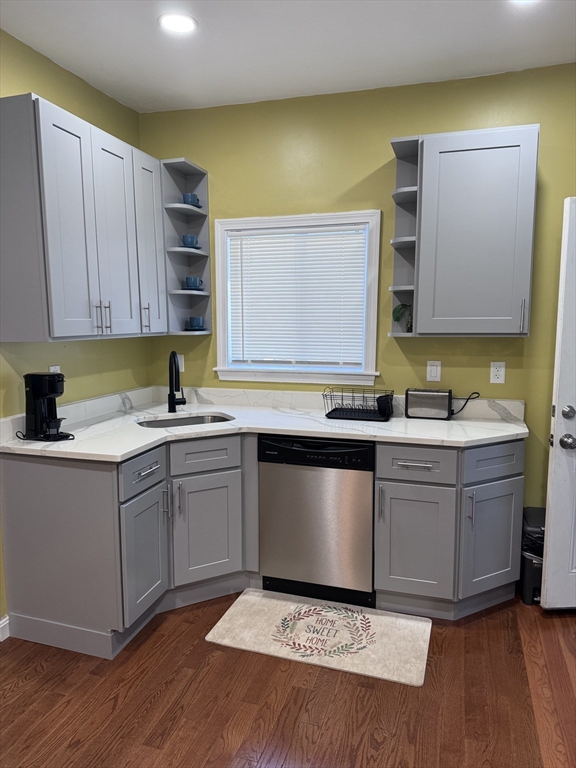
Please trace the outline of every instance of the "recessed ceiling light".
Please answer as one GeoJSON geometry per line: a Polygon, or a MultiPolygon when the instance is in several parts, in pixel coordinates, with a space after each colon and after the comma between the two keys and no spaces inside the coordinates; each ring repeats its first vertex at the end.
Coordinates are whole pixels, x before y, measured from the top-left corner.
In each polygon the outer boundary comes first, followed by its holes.
{"type": "Polygon", "coordinates": [[[158,20],[161,27],[167,31],[178,34],[188,34],[195,30],[199,23],[195,19],[188,15],[182,14],[163,14],[158,20]]]}
{"type": "Polygon", "coordinates": [[[511,0],[514,4],[523,5],[528,5],[533,4],[537,2],[539,2],[539,0],[511,0]]]}

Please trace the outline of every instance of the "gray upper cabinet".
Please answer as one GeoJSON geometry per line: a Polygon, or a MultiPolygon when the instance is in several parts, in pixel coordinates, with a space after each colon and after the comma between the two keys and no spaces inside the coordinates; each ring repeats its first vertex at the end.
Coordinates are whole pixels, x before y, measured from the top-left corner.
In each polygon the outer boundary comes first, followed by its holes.
{"type": "Polygon", "coordinates": [[[173,480],[173,534],[174,584],[179,586],[242,570],[242,514],[241,469],[232,470],[173,480]]]}
{"type": "Polygon", "coordinates": [[[45,232],[48,297],[50,309],[50,334],[55,337],[97,335],[97,314],[100,300],[91,144],[91,128],[88,123],[43,100],[38,100],[40,167],[45,232]]]}
{"type": "Polygon", "coordinates": [[[143,333],[167,333],[167,307],[166,278],[162,215],[161,164],[159,160],[137,149],[133,149],[134,183],[136,214],[136,225],[140,295],[141,324],[143,333]]]}
{"type": "Polygon", "coordinates": [[[117,336],[167,332],[167,304],[162,215],[161,170],[160,162],[60,108],[31,94],[0,99],[1,205],[2,218],[0,260],[2,275],[0,310],[0,340],[13,342],[101,336],[117,336]]]}
{"type": "Polygon", "coordinates": [[[124,623],[128,627],[158,599],[169,587],[169,546],[168,489],[167,482],[156,486],[120,507],[124,617],[124,623]]]}
{"type": "Polygon", "coordinates": [[[529,326],[530,295],[539,125],[424,136],[422,144],[421,166],[419,250],[417,254],[416,334],[497,335],[527,335],[529,326]]]}
{"type": "Polygon", "coordinates": [[[539,125],[512,127],[398,138],[391,141],[396,158],[396,188],[392,195],[395,205],[395,237],[390,241],[393,249],[392,322],[390,336],[399,337],[427,336],[525,336],[529,333],[530,300],[539,125]],[[403,304],[400,319],[394,320],[394,309],[403,304]]]}
{"type": "Polygon", "coordinates": [[[131,146],[96,128],[90,127],[92,142],[92,155],[94,175],[94,188],[98,261],[104,330],[106,334],[122,335],[139,333],[141,328],[139,305],[139,297],[132,150],[131,146]]]}
{"type": "Polygon", "coordinates": [[[461,553],[459,598],[465,598],[517,580],[520,576],[521,536],[523,501],[523,478],[519,477],[462,489],[461,510],[461,553]]]}

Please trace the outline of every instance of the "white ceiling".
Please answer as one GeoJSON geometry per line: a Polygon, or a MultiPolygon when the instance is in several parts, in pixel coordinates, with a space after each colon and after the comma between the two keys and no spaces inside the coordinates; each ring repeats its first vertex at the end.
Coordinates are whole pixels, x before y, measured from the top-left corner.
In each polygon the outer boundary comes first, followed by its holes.
{"type": "Polygon", "coordinates": [[[117,100],[141,112],[185,109],[461,78],[563,63],[576,60],[576,0],[545,0],[521,4],[505,0],[0,0],[0,27],[117,100]],[[163,12],[187,12],[199,21],[199,29],[189,38],[167,36],[156,21],[163,12]]]}

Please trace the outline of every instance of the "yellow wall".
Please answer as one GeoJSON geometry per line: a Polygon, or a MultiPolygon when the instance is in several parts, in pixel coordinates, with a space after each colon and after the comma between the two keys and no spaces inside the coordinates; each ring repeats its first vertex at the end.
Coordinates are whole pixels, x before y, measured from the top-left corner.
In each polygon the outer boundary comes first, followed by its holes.
{"type": "MultiPolygon", "coordinates": [[[[211,218],[273,215],[378,208],[384,215],[381,268],[377,368],[383,376],[376,383],[402,392],[406,387],[424,385],[427,359],[442,360],[442,386],[450,387],[460,396],[478,388],[482,396],[526,399],[526,418],[531,430],[527,456],[526,504],[544,505],[557,297],[563,198],[576,194],[575,145],[575,66],[564,65],[482,78],[197,110],[140,115],[141,148],[159,157],[186,156],[209,170],[211,218]],[[389,339],[387,334],[390,329],[391,298],[387,288],[392,282],[392,250],[388,242],[393,235],[394,207],[391,196],[395,178],[395,164],[389,141],[392,137],[530,123],[541,123],[532,317],[532,331],[529,339],[389,339]],[[489,361],[502,359],[508,364],[506,385],[489,385],[489,361]]],[[[198,339],[152,339],[152,383],[165,383],[165,361],[172,346],[186,354],[185,385],[221,386],[212,369],[216,363],[216,337],[198,339]]],[[[227,386],[250,387],[248,383],[229,382],[227,386]]]]}
{"type": "MultiPolygon", "coordinates": [[[[22,375],[28,371],[45,370],[52,364],[59,364],[66,377],[65,393],[59,401],[63,403],[142,386],[149,385],[149,341],[145,339],[131,340],[106,340],[79,342],[57,342],[46,344],[0,344],[0,416],[6,416],[22,412],[24,408],[24,393],[22,375]]],[[[33,92],[128,142],[137,146],[139,142],[138,114],[97,90],[84,81],[4,32],[0,30],[0,97],[33,92]]],[[[0,583],[0,617],[6,613],[5,592],[0,583]]]]}

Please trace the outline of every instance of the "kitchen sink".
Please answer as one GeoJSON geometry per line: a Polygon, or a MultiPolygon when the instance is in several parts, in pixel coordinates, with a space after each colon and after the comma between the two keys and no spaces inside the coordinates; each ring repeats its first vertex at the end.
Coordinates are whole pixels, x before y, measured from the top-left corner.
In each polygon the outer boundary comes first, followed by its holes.
{"type": "Polygon", "coordinates": [[[200,414],[202,415],[179,416],[157,419],[150,419],[137,422],[139,426],[149,428],[163,428],[208,424],[231,421],[234,417],[224,414],[200,414]]]}

